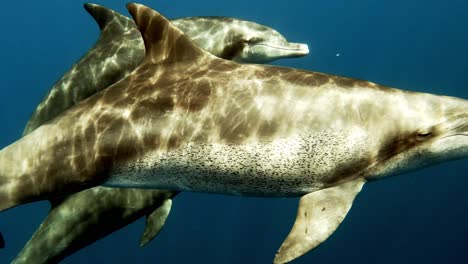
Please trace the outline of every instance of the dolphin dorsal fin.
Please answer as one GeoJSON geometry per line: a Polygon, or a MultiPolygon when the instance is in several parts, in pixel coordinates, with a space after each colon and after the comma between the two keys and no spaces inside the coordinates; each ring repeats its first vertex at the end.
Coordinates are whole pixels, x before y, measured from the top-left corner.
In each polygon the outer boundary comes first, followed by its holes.
{"type": "Polygon", "coordinates": [[[192,40],[170,22],[170,21],[154,10],[141,4],[129,3],[127,8],[133,17],[142,36],[145,44],[146,53],[145,60],[146,63],[159,63],[163,61],[171,62],[188,60],[192,61],[214,56],[205,51],[192,42],[192,40]]]}
{"type": "MultiPolygon", "coordinates": [[[[84,7],[87,11],[95,20],[99,26],[100,29],[103,30],[108,26],[117,18],[131,21],[130,19],[114,11],[99,5],[90,3],[86,3],[85,2],[84,7]]],[[[116,28],[123,28],[121,24],[116,24],[116,28]]]]}

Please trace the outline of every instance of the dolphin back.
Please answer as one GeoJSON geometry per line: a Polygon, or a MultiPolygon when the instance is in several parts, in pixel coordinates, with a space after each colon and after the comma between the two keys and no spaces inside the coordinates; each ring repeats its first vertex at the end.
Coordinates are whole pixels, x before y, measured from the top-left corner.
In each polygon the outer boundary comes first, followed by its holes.
{"type": "Polygon", "coordinates": [[[100,37],[93,47],[58,81],[54,85],[38,106],[26,125],[23,135],[28,134],[44,123],[56,117],[65,111],[78,103],[124,78],[140,64],[144,56],[144,49],[140,34],[137,29],[133,21],[127,17],[109,9],[93,4],[85,4],[85,8],[96,21],[101,30],[100,37]],[[116,56],[112,61],[108,58],[112,52],[116,56]]]}

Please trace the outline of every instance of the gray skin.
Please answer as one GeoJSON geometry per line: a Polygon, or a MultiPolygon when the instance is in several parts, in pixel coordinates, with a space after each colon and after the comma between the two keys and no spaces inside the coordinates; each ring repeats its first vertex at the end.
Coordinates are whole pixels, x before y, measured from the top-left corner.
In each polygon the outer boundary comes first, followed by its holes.
{"type": "Polygon", "coordinates": [[[162,228],[169,213],[173,197],[177,192],[154,190],[142,190],[115,188],[94,187],[67,197],[56,204],[52,203],[52,208],[46,218],[17,257],[13,260],[12,264],[27,263],[39,264],[44,263],[58,263],[68,256],[123,227],[147,215],[146,228],[141,240],[145,244],[152,240],[162,228]]]}
{"type": "MultiPolygon", "coordinates": [[[[171,200],[178,192],[171,191],[94,187],[62,199],[52,200],[52,207],[49,214],[17,257],[12,263],[56,263],[84,247],[129,224],[142,217],[147,217],[146,228],[139,245],[144,246],[154,238],[163,226],[170,210],[171,200]]],[[[126,76],[140,64],[144,57],[144,47],[143,40],[133,20],[104,7],[93,4],[85,4],[86,9],[95,19],[101,28],[101,35],[96,45],[54,85],[30,119],[24,133],[28,134],[45,122],[54,118],[60,113],[70,108],[80,101],[118,81],[126,76]]],[[[172,23],[184,32],[206,50],[217,56],[229,59],[234,55],[238,57],[237,61],[245,63],[270,61],[281,58],[306,55],[307,45],[290,43],[278,32],[268,27],[251,22],[232,18],[218,17],[192,17],[173,20],[172,23]],[[246,40],[254,38],[268,44],[260,47],[268,47],[274,45],[279,52],[272,48],[264,49],[259,53],[252,53],[246,40]]]]}
{"type": "Polygon", "coordinates": [[[218,58],[202,50],[156,11],[142,5],[129,4],[128,9],[134,18],[145,41],[146,54],[143,63],[125,79],[90,97],[6,148],[0,151],[0,211],[25,203],[59,196],[101,184],[131,187],[170,188],[175,190],[255,196],[301,197],[295,225],[276,255],[274,263],[286,263],[304,254],[319,245],[339,226],[366,181],[402,173],[441,162],[468,157],[468,100],[393,89],[370,82],[303,70],[263,65],[244,65],[218,58]]]}
{"type": "MultiPolygon", "coordinates": [[[[101,30],[100,38],[93,48],[56,83],[38,106],[28,122],[24,131],[23,135],[28,134],[46,121],[54,118],[70,107],[124,78],[141,64],[145,54],[143,40],[133,20],[106,8],[95,4],[85,4],[85,8],[96,20],[101,30]]],[[[306,56],[309,52],[307,44],[293,43],[288,42],[282,35],[272,28],[252,22],[229,17],[187,17],[170,21],[186,34],[200,47],[218,57],[242,63],[265,63],[284,58],[292,58],[306,56]]]]}
{"type": "Polygon", "coordinates": [[[182,18],[170,21],[186,34],[200,47],[219,57],[242,63],[268,63],[281,58],[292,58],[306,56],[309,52],[307,44],[291,43],[283,36],[273,29],[253,22],[231,18],[223,17],[190,17],[188,18],[182,18]],[[224,41],[213,41],[213,39],[220,39],[224,41]]]}

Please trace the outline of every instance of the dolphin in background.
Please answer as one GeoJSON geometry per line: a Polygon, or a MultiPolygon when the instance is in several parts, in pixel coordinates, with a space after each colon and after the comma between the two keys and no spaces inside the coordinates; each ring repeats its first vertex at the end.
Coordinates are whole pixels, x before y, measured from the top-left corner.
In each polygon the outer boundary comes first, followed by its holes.
{"type": "MultiPolygon", "coordinates": [[[[172,199],[177,193],[172,191],[100,187],[94,187],[61,199],[51,200],[52,207],[48,215],[16,258],[12,263],[56,263],[86,246],[146,215],[146,227],[140,242],[141,247],[150,242],[162,228],[171,209],[172,199]]],[[[66,110],[87,97],[103,89],[129,74],[144,59],[144,49],[143,40],[133,21],[125,16],[104,7],[94,4],[85,4],[85,8],[95,19],[101,30],[101,36],[93,48],[55,84],[30,119],[24,133],[26,135],[45,122],[54,118],[58,113],[66,110]]],[[[245,63],[265,62],[283,58],[307,55],[307,45],[303,44],[289,43],[283,36],[273,29],[256,23],[233,18],[221,17],[190,17],[171,20],[174,24],[207,51],[225,59],[233,59],[245,63]]]]}
{"type": "Polygon", "coordinates": [[[187,35],[200,47],[221,58],[235,61],[241,63],[269,63],[275,60],[283,58],[293,58],[305,56],[309,53],[308,45],[299,43],[291,43],[283,36],[278,32],[269,27],[248,21],[225,17],[190,17],[171,20],[173,24],[187,35]],[[212,39],[221,39],[224,41],[212,41],[212,39]]]}
{"type": "MultiPolygon", "coordinates": [[[[26,126],[23,135],[28,134],[43,123],[57,116],[65,110],[103,89],[113,84],[127,76],[142,62],[145,54],[143,40],[133,20],[116,12],[95,4],[85,4],[85,8],[96,20],[101,30],[100,38],[94,47],[55,84],[42,101],[32,115],[26,126]]],[[[189,17],[172,20],[171,22],[195,41],[198,46],[221,58],[243,63],[262,63],[271,62],[278,59],[306,56],[309,52],[308,44],[292,43],[288,42],[285,37],[272,28],[252,22],[229,17],[189,17]]]]}
{"type": "Polygon", "coordinates": [[[136,22],[145,42],[146,54],[143,63],[126,78],[85,100],[11,145],[0,151],[0,209],[4,210],[25,203],[71,193],[103,183],[112,186],[154,188],[248,196],[301,197],[295,225],[276,255],[274,263],[287,263],[315,248],[332,234],[344,219],[357,195],[367,181],[400,174],[444,161],[468,157],[468,101],[458,98],[399,90],[370,82],[326,74],[282,67],[240,64],[218,58],[201,49],[156,11],[142,5],[129,4],[128,8],[136,22]]]}

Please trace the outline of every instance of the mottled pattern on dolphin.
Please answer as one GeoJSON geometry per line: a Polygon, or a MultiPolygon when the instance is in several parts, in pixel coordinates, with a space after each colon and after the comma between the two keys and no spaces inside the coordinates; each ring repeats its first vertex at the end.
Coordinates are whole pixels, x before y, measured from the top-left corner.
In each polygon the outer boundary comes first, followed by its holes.
{"type": "MultiPolygon", "coordinates": [[[[84,247],[141,217],[146,216],[146,228],[140,242],[142,247],[153,239],[163,226],[170,210],[171,200],[178,192],[169,191],[94,187],[72,195],[66,198],[52,201],[52,208],[47,217],[12,263],[56,263],[84,247]]],[[[101,36],[95,46],[56,83],[32,116],[24,133],[28,134],[36,128],[90,95],[107,87],[114,81],[128,75],[142,60],[144,56],[143,40],[133,21],[127,17],[101,6],[93,4],[85,4],[86,9],[95,19],[101,28],[101,36]]],[[[268,27],[251,22],[232,18],[220,17],[191,17],[172,20],[172,23],[194,40],[200,47],[220,57],[228,58],[226,54],[239,54],[239,62],[256,62],[303,55],[308,45],[290,43],[278,32],[268,27]],[[261,42],[283,48],[292,47],[298,49],[278,52],[271,48],[257,53],[247,49],[254,38],[259,46],[261,42]]],[[[265,44],[260,47],[269,47],[265,44]]]]}
{"type": "MultiPolygon", "coordinates": [[[[95,4],[85,4],[86,10],[96,19],[101,30],[100,38],[94,46],[55,84],[35,110],[27,124],[23,134],[29,133],[44,122],[54,118],[65,110],[101,90],[106,88],[127,76],[142,62],[145,53],[143,40],[133,20],[116,12],[95,4]]],[[[188,17],[171,20],[171,22],[191,38],[200,47],[218,57],[243,63],[264,63],[283,58],[301,57],[307,55],[309,51],[307,44],[289,43],[285,37],[272,28],[252,22],[234,18],[224,17],[188,17]]]]}
{"type": "Polygon", "coordinates": [[[315,72],[272,66],[240,64],[218,58],[201,49],[156,11],[142,5],[129,4],[128,8],[143,36],[146,52],[144,62],[125,79],[90,97],[18,141],[0,151],[0,211],[28,202],[60,196],[103,183],[116,186],[158,188],[238,195],[295,197],[302,196],[295,225],[276,255],[274,263],[286,263],[304,254],[319,245],[340,225],[366,181],[402,173],[448,160],[468,157],[468,101],[458,98],[399,90],[369,82],[315,72]]]}

